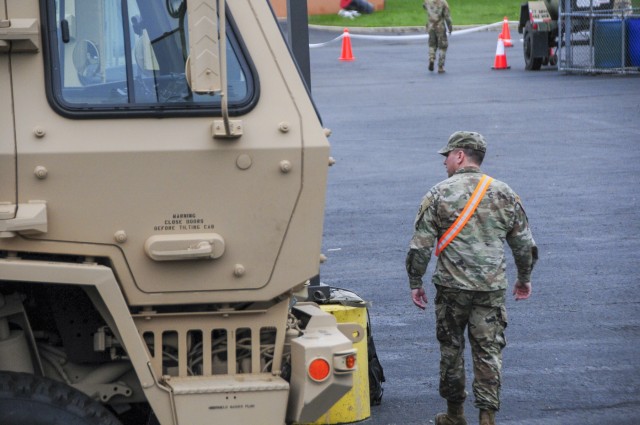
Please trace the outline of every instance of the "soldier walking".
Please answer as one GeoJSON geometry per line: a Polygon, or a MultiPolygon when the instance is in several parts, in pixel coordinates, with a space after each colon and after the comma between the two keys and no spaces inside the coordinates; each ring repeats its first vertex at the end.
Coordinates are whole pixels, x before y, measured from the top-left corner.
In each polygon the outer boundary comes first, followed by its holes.
{"type": "Polygon", "coordinates": [[[465,337],[464,332],[468,327],[468,337],[471,348],[474,374],[473,391],[475,398],[474,406],[479,409],[480,425],[495,425],[495,414],[500,407],[502,351],[506,344],[504,332],[507,325],[505,302],[507,284],[504,241],[510,246],[517,269],[517,278],[513,292],[517,301],[527,299],[531,293],[531,273],[538,256],[537,251],[520,198],[508,185],[483,174],[480,168],[486,152],[486,143],[482,135],[476,132],[458,131],[451,135],[446,146],[437,152],[445,156],[444,164],[449,178],[431,188],[422,200],[415,222],[415,227],[406,261],[412,300],[417,307],[426,309],[427,298],[422,282],[434,245],[437,262],[432,279],[436,289],[435,301],[436,333],[441,352],[439,393],[447,402],[447,412],[438,414],[435,419],[436,425],[467,425],[463,407],[466,396],[464,358],[465,337]]]}
{"type": "Polygon", "coordinates": [[[429,71],[433,71],[437,51],[439,48],[438,65],[438,73],[445,73],[444,67],[446,58],[446,54],[448,46],[448,41],[447,32],[451,35],[452,25],[449,6],[446,0],[425,0],[423,6],[427,12],[428,16],[426,27],[429,37],[428,41],[429,51],[429,71]]]}

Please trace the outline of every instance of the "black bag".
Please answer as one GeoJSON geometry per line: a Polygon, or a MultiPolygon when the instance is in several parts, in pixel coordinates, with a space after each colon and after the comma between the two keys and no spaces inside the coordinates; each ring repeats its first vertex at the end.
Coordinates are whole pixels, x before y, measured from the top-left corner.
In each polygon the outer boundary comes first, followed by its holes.
{"type": "Polygon", "coordinates": [[[380,405],[381,403],[384,390],[381,384],[386,381],[382,366],[377,355],[371,330],[370,322],[368,319],[367,324],[367,339],[368,361],[369,386],[370,400],[370,406],[380,405]]]}

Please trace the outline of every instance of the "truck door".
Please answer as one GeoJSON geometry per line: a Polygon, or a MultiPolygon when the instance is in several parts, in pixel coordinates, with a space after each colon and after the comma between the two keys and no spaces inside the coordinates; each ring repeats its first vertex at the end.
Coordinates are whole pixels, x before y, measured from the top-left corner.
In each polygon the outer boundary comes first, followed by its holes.
{"type": "MultiPolygon", "coordinates": [[[[14,112],[12,106],[12,99],[10,59],[8,42],[0,40],[0,220],[13,218],[15,214],[16,194],[16,172],[15,168],[16,160],[15,142],[14,135],[14,112]]],[[[1,21],[7,22],[5,0],[0,0],[0,25],[3,25],[1,21]]]]}
{"type": "MultiPolygon", "coordinates": [[[[298,79],[291,82],[281,76],[283,71],[296,71],[290,57],[284,63],[273,55],[272,39],[281,54],[289,54],[280,33],[269,33],[268,40],[260,31],[278,31],[266,1],[229,2],[226,51],[228,76],[226,96],[235,138],[220,137],[221,95],[193,92],[184,72],[190,65],[189,15],[185,13],[188,1],[46,0],[43,48],[44,68],[24,57],[13,81],[31,91],[16,103],[19,198],[47,201],[48,230],[43,239],[77,244],[117,247],[125,258],[137,288],[125,289],[131,303],[201,301],[203,293],[229,293],[229,299],[247,299],[247,292],[266,298],[282,293],[291,285],[274,273],[285,252],[305,259],[285,263],[297,274],[290,279],[298,284],[310,276],[317,263],[319,244],[304,243],[304,237],[294,240],[311,254],[284,244],[294,217],[321,217],[328,145],[319,124],[302,122],[302,114],[313,113],[306,91],[298,79]],[[36,140],[32,131],[41,127],[45,135],[36,140]],[[43,78],[46,82],[47,99],[40,93],[43,78]],[[306,169],[319,171],[303,181],[306,169]],[[312,156],[303,156],[303,149],[315,149],[312,156]],[[34,169],[47,170],[34,178],[34,169]]],[[[316,225],[312,230],[314,240],[320,237],[321,229],[316,225]]]]}

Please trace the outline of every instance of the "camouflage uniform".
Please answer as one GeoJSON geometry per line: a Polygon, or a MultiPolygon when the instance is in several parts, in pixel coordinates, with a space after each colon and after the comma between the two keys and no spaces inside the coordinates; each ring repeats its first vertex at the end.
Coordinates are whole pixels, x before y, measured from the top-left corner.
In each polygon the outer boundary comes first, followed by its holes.
{"type": "MultiPolygon", "coordinates": [[[[473,356],[475,407],[486,410],[500,410],[499,394],[501,383],[502,350],[506,344],[504,333],[507,323],[505,304],[505,292],[507,285],[504,245],[505,239],[513,253],[520,282],[529,282],[537,256],[537,250],[520,199],[507,184],[494,179],[466,225],[457,236],[439,255],[432,280],[436,287],[436,332],[441,348],[440,377],[440,395],[450,402],[462,403],[466,397],[464,362],[464,331],[467,326],[473,356]]],[[[482,176],[478,167],[466,167],[457,170],[450,178],[434,186],[422,200],[415,222],[415,230],[406,259],[406,265],[411,289],[420,288],[434,245],[458,217],[482,176]]],[[[485,151],[484,139],[479,142],[472,137],[466,140],[457,140],[457,146],[450,148],[451,143],[439,152],[445,154],[457,147],[468,147],[485,151]]]]}
{"type": "Polygon", "coordinates": [[[633,13],[633,6],[631,0],[614,0],[613,5],[613,7],[614,11],[619,13],[623,16],[627,16],[633,13]]]}
{"type": "Polygon", "coordinates": [[[432,65],[435,61],[437,49],[440,49],[438,60],[438,64],[439,70],[444,70],[444,66],[446,58],[446,53],[448,46],[447,27],[450,33],[452,29],[452,24],[449,7],[446,0],[425,0],[424,7],[428,14],[428,19],[426,27],[429,37],[428,46],[429,44],[429,54],[430,70],[433,70],[432,65]],[[447,26],[445,28],[445,21],[447,26]]]}
{"type": "Polygon", "coordinates": [[[632,4],[631,0],[614,0],[613,5],[613,9],[621,9],[625,10],[632,9],[632,4]]]}

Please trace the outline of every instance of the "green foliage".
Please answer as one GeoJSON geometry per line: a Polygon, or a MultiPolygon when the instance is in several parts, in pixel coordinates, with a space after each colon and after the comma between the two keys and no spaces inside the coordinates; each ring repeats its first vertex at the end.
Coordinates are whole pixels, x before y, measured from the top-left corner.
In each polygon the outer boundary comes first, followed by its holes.
{"type": "MultiPolygon", "coordinates": [[[[426,21],[426,13],[422,6],[424,0],[385,0],[385,9],[369,15],[363,15],[355,19],[344,18],[334,14],[309,16],[309,24],[321,25],[355,27],[385,27],[408,26],[424,26],[426,21]]],[[[522,0],[448,0],[454,25],[488,24],[501,21],[506,16],[511,20],[518,20],[522,0]]]]}

